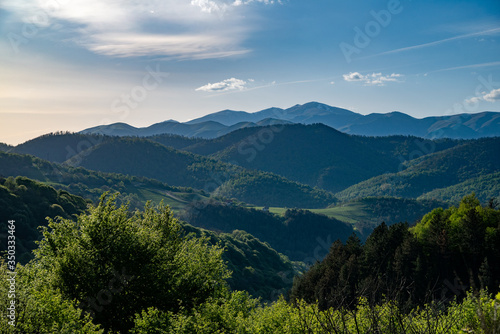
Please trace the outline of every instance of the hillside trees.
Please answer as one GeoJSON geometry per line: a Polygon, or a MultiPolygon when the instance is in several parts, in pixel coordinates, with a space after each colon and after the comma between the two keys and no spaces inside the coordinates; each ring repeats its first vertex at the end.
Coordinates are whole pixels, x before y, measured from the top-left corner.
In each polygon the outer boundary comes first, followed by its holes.
{"type": "Polygon", "coordinates": [[[18,260],[23,264],[28,262],[32,258],[31,251],[36,247],[35,242],[40,239],[41,235],[37,230],[38,226],[47,224],[46,219],[47,216],[53,217],[60,216],[69,219],[85,211],[88,203],[83,198],[71,194],[63,190],[57,190],[49,186],[24,177],[12,178],[0,178],[0,235],[5,235],[7,228],[7,220],[15,220],[17,238],[17,252],[18,260]]]}

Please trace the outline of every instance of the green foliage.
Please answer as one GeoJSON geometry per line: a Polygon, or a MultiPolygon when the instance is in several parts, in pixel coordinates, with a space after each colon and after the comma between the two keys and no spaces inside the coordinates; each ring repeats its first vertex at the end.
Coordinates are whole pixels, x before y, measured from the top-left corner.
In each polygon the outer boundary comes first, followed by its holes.
{"type": "MultiPolygon", "coordinates": [[[[265,300],[273,300],[290,288],[295,270],[291,262],[282,255],[249,234],[242,231],[236,231],[230,234],[223,233],[219,234],[209,231],[204,231],[186,224],[182,224],[181,234],[192,234],[198,237],[206,237],[211,245],[220,245],[226,249],[222,255],[233,275],[228,281],[231,288],[237,290],[246,290],[256,297],[261,297],[265,300]]],[[[0,217],[4,223],[1,230],[5,240],[7,228],[7,220],[16,219],[16,252],[17,260],[23,264],[28,262],[33,256],[31,252],[36,246],[35,242],[43,237],[38,227],[47,225],[46,217],[60,216],[73,219],[85,210],[88,204],[81,198],[70,194],[63,190],[57,191],[41,183],[22,177],[3,179],[0,183],[0,217]],[[46,194],[51,200],[39,194],[46,194]],[[1,187],[2,182],[8,188],[1,187]],[[53,197],[57,194],[57,198],[53,197]]],[[[3,242],[5,249],[7,243],[3,242]]]]}
{"type": "Polygon", "coordinates": [[[359,300],[355,309],[335,309],[319,310],[317,306],[300,301],[293,305],[282,299],[268,306],[259,306],[245,295],[240,293],[235,293],[224,299],[203,304],[192,312],[179,314],[165,313],[152,309],[137,315],[132,333],[138,334],[155,333],[244,333],[267,334],[282,333],[286,334],[323,333],[367,334],[372,333],[397,334],[418,334],[422,333],[437,334],[478,333],[493,333],[500,328],[500,296],[495,299],[483,292],[477,295],[469,294],[462,303],[453,302],[446,310],[441,304],[431,303],[407,313],[403,312],[395,303],[388,301],[372,306],[364,299],[359,300]]]}
{"type": "Polygon", "coordinates": [[[126,206],[116,207],[114,197],[109,198],[103,197],[98,206],[91,207],[89,215],[81,215],[76,223],[66,219],[50,220],[39,248],[36,252],[36,263],[50,274],[52,287],[60,291],[66,299],[79,301],[79,306],[94,316],[94,321],[107,329],[122,330],[131,329],[133,314],[154,306],[160,310],[176,312],[183,308],[189,309],[224,291],[228,273],[221,259],[222,249],[208,245],[206,239],[188,239],[180,237],[180,227],[168,208],[161,206],[154,208],[148,204],[142,212],[136,211],[132,216],[128,211],[126,206]]]}
{"type": "Polygon", "coordinates": [[[0,265],[0,297],[0,309],[5,310],[11,306],[11,302],[15,301],[15,320],[9,324],[11,319],[4,315],[0,319],[0,333],[7,333],[77,333],[81,334],[104,333],[98,326],[93,324],[89,316],[83,314],[82,310],[77,308],[75,303],[67,299],[58,291],[50,288],[50,280],[47,272],[39,268],[34,264],[29,264],[25,266],[18,265],[16,269],[16,276],[10,273],[3,261],[0,265]],[[15,280],[15,292],[10,292],[10,280],[13,276],[15,280]],[[14,298],[7,297],[15,294],[14,298]]]}
{"type": "MultiPolygon", "coordinates": [[[[83,198],[72,195],[63,190],[57,190],[45,184],[23,177],[14,178],[10,177],[8,178],[0,178],[0,234],[5,238],[7,230],[7,222],[10,220],[15,220],[17,243],[16,241],[17,260],[21,263],[25,264],[33,257],[31,251],[36,247],[35,242],[41,239],[41,235],[37,227],[47,225],[46,217],[51,217],[60,216],[69,219],[85,211],[88,203],[83,198]]],[[[6,244],[2,239],[2,245],[6,244]]]]}
{"type": "Polygon", "coordinates": [[[487,207],[482,207],[473,194],[464,198],[458,208],[436,209],[424,217],[421,222],[411,229],[405,224],[396,224],[389,227],[384,224],[377,227],[362,246],[357,237],[352,237],[344,244],[337,242],[332,245],[329,253],[322,262],[316,264],[300,278],[295,281],[291,294],[292,299],[303,299],[311,303],[317,301],[321,309],[332,307],[353,307],[352,302],[359,297],[365,297],[372,304],[381,302],[384,298],[388,298],[409,309],[413,306],[422,304],[430,300],[439,300],[446,301],[454,296],[463,297],[465,292],[469,287],[477,291],[481,288],[496,292],[500,284],[500,269],[490,264],[500,263],[500,211],[487,207]]]}
{"type": "Polygon", "coordinates": [[[421,219],[425,214],[438,207],[448,207],[447,203],[431,200],[419,200],[402,198],[384,197],[368,197],[335,204],[326,209],[312,210],[313,212],[322,213],[339,220],[348,222],[354,225],[361,236],[362,240],[366,240],[376,226],[384,222],[388,225],[391,225],[400,222],[406,222],[412,225],[421,219]]]}

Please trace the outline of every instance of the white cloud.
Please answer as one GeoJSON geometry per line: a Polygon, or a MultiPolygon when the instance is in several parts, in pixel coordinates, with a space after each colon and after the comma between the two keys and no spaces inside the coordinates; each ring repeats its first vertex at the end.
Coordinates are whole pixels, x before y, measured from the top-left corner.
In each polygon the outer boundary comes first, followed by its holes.
{"type": "Polygon", "coordinates": [[[481,101],[486,101],[494,103],[495,102],[500,101],[500,89],[494,89],[489,92],[490,93],[482,92],[482,96],[476,96],[469,98],[464,101],[467,104],[476,104],[480,102],[481,101]]]}
{"type": "MultiPolygon", "coordinates": [[[[243,54],[250,51],[239,46],[252,28],[245,13],[237,8],[253,2],[265,4],[271,4],[276,2],[267,0],[193,0],[189,1],[169,0],[146,0],[140,1],[118,0],[107,1],[101,0],[24,0],[1,2],[0,8],[10,12],[9,18],[20,22],[43,18],[44,27],[62,23],[65,41],[77,41],[82,46],[96,53],[116,57],[157,56],[176,57],[182,59],[196,59],[217,58],[243,54]],[[69,39],[67,33],[72,34],[69,39]]],[[[42,30],[36,38],[44,36],[42,30]]]]}
{"type": "Polygon", "coordinates": [[[484,100],[491,102],[493,102],[500,101],[500,89],[496,89],[494,90],[493,90],[489,93],[483,96],[484,100]]]}
{"type": "Polygon", "coordinates": [[[345,81],[358,81],[363,80],[363,76],[358,72],[351,72],[351,73],[343,75],[345,81]]]}
{"type": "Polygon", "coordinates": [[[247,82],[243,80],[234,78],[230,78],[216,83],[207,83],[209,84],[203,86],[196,89],[196,91],[216,92],[220,92],[234,90],[243,90],[246,88],[247,82]]]}
{"type": "Polygon", "coordinates": [[[358,72],[351,72],[348,74],[344,74],[343,77],[345,81],[351,82],[355,82],[357,81],[365,83],[367,85],[377,85],[381,86],[388,82],[400,82],[397,80],[403,76],[400,74],[393,73],[389,75],[382,75],[382,73],[375,73],[363,75],[358,72]]]}
{"type": "Polygon", "coordinates": [[[482,98],[480,97],[471,97],[473,98],[466,99],[465,102],[467,104],[473,105],[476,104],[482,100],[482,98]]]}

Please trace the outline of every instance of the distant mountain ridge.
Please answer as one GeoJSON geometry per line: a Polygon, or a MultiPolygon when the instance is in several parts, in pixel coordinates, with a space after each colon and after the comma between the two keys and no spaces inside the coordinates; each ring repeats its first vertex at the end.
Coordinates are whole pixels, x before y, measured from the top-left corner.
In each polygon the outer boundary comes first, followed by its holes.
{"type": "Polygon", "coordinates": [[[144,137],[163,134],[174,134],[189,137],[216,138],[242,128],[279,124],[301,123],[306,124],[321,123],[348,134],[372,136],[407,135],[435,139],[439,138],[472,139],[487,137],[500,136],[500,113],[487,111],[475,114],[461,114],[442,116],[435,116],[418,119],[397,111],[383,114],[375,113],[364,115],[343,109],[316,102],[311,102],[301,105],[296,105],[287,109],[275,108],[269,108],[253,113],[242,111],[225,110],[211,114],[183,123],[171,120],[154,124],[148,127],[138,128],[122,123],[98,126],[80,131],[84,134],[101,134],[115,136],[135,136],[144,137]]]}

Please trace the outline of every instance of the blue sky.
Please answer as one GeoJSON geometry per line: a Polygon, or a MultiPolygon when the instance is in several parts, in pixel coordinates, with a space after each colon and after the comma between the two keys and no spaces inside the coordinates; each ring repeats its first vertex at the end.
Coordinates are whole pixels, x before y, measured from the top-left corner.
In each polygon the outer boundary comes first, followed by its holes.
{"type": "Polygon", "coordinates": [[[45,133],[61,130],[77,131],[96,125],[123,122],[136,126],[144,126],[170,119],[184,121],[225,109],[253,112],[270,107],[286,107],[313,101],[346,108],[363,114],[400,111],[419,118],[432,115],[449,115],[465,112],[500,111],[500,1],[360,0],[149,0],[145,1],[51,0],[4,0],[0,5],[0,142],[16,144],[45,133]]]}

